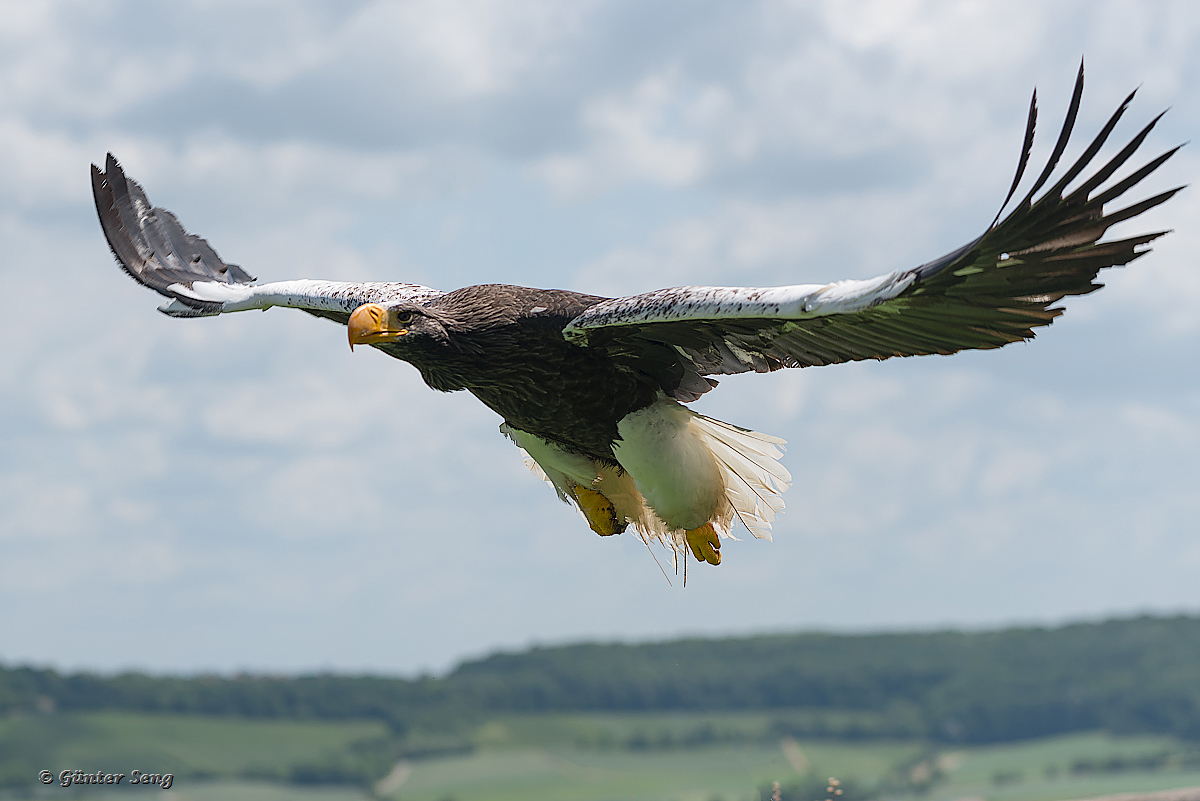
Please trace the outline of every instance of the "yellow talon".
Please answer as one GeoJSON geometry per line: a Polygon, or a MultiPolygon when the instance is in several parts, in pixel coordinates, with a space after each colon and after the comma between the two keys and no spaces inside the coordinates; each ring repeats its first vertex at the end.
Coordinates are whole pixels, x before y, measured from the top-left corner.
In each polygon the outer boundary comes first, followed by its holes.
{"type": "Polygon", "coordinates": [[[628,525],[624,522],[617,519],[614,505],[600,492],[577,485],[572,490],[592,530],[602,536],[609,536],[622,533],[628,525]]]}
{"type": "Polygon", "coordinates": [[[707,562],[713,565],[717,565],[721,563],[720,546],[720,540],[711,523],[707,523],[698,528],[685,531],[685,536],[688,546],[698,561],[707,562]]]}

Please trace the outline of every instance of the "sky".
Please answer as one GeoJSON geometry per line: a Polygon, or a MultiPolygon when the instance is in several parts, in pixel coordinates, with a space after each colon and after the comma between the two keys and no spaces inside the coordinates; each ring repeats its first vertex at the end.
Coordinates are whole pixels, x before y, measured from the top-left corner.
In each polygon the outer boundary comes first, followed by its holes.
{"type": "MultiPolygon", "coordinates": [[[[0,336],[0,663],[104,671],[297,673],[324,670],[416,675],[495,651],[588,640],[630,641],[804,630],[861,631],[1056,623],[1144,613],[1200,612],[1200,370],[1199,196],[1193,188],[1113,234],[1173,229],[1143,260],[1103,275],[1106,289],[1068,302],[1068,312],[1034,341],[992,351],[727,377],[694,407],[707,415],[786,438],[793,483],[773,540],[726,543],[721,566],[689,565],[686,579],[631,535],[602,539],[526,469],[493,413],[469,395],[431,392],[414,369],[370,349],[348,350],[343,329],[289,309],[178,321],[155,311],[160,299],[118,271],[94,216],[87,167],[112,151],[152,198],[259,279],[399,280],[442,288],[500,282],[621,296],[681,284],[770,286],[868,277],[926,262],[978,236],[995,215],[1016,165],[1030,92],[1038,87],[1040,168],[1061,123],[1081,56],[1088,74],[1073,155],[1133,88],[1141,88],[1108,153],[1169,106],[1137,165],[1195,135],[1200,113],[1200,5],[1185,1],[740,0],[736,2],[419,0],[401,1],[0,2],[0,336]]],[[[1168,163],[1133,199],[1196,180],[1200,153],[1193,144],[1168,163]]]]}

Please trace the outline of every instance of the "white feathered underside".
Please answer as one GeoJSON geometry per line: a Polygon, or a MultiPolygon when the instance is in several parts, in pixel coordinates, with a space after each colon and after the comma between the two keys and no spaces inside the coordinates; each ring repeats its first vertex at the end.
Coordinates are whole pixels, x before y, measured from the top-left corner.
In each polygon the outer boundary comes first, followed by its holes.
{"type": "MultiPolygon", "coordinates": [[[[771,524],[784,507],[782,494],[790,484],[791,474],[779,463],[785,440],[728,424],[696,413],[671,401],[662,400],[657,405],[662,416],[682,419],[683,424],[676,435],[690,437],[712,457],[721,486],[714,489],[715,505],[703,512],[721,537],[731,539],[734,521],[739,520],[755,538],[771,539],[771,524]]],[[[551,485],[562,500],[579,508],[571,488],[579,484],[600,492],[612,502],[619,518],[628,523],[644,543],[656,541],[671,549],[676,556],[687,554],[685,529],[666,523],[638,488],[636,471],[619,470],[586,457],[566,452],[557,446],[528,433],[512,429],[505,425],[500,428],[522,451],[526,465],[534,474],[551,485]]]]}

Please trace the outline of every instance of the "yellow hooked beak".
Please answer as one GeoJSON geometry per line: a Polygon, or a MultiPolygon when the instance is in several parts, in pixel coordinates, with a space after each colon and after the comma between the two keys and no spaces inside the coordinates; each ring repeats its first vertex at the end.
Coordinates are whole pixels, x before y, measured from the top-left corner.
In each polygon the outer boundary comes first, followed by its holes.
{"type": "Polygon", "coordinates": [[[352,351],[356,344],[372,344],[393,341],[407,334],[408,330],[397,323],[384,307],[378,304],[365,304],[360,306],[352,313],[348,323],[348,335],[350,347],[352,351]]]}

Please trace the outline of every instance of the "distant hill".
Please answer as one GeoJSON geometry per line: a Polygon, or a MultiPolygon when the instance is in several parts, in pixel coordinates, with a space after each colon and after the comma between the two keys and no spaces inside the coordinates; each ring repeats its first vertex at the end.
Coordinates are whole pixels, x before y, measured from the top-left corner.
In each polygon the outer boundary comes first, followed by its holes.
{"type": "Polygon", "coordinates": [[[448,717],[468,721],[494,712],[804,710],[808,714],[781,718],[784,734],[852,737],[919,736],[941,741],[996,742],[1090,729],[1163,733],[1200,741],[1200,617],[1145,617],[1047,628],[1015,628],[993,631],[847,635],[816,633],[713,639],[691,639],[649,644],[586,644],[503,653],[462,664],[445,677],[414,680],[368,676],[315,675],[294,677],[240,676],[167,677],[132,674],[108,676],[21,667],[0,669],[0,712],[111,709],[283,718],[381,718],[399,732],[409,721],[448,717]]]}

